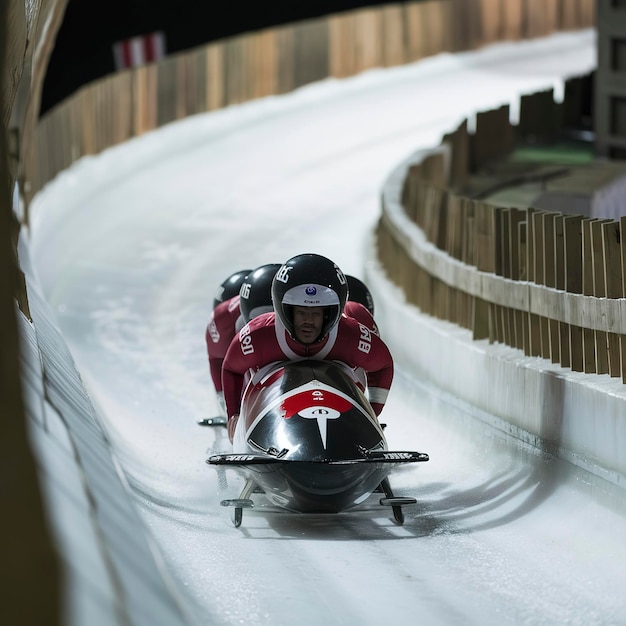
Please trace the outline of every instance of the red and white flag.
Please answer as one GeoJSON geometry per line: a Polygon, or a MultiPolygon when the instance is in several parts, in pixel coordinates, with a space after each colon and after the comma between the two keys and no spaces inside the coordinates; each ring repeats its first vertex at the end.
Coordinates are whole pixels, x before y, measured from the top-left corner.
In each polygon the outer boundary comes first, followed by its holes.
{"type": "Polygon", "coordinates": [[[120,70],[143,65],[155,62],[165,56],[165,35],[163,31],[158,31],[148,34],[134,37],[125,40],[119,41],[113,44],[113,51],[116,70],[120,70]]]}

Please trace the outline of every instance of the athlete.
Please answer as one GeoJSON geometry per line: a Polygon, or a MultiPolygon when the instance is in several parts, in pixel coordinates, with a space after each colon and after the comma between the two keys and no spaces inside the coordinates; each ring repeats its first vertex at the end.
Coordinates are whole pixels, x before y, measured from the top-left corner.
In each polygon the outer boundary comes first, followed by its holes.
{"type": "Polygon", "coordinates": [[[225,415],[225,407],[223,398],[221,374],[224,357],[232,339],[246,323],[262,313],[272,311],[271,290],[272,279],[281,264],[267,264],[252,270],[246,270],[232,275],[222,283],[217,293],[223,297],[230,295],[218,303],[211,315],[205,334],[210,372],[220,407],[225,415]],[[238,289],[237,293],[233,295],[234,288],[238,289]]]}
{"type": "Polygon", "coordinates": [[[281,268],[281,263],[261,265],[248,274],[240,290],[240,299],[239,303],[241,314],[244,324],[249,322],[256,317],[264,313],[272,312],[273,308],[271,292],[273,279],[277,271],[281,268]]]}
{"type": "Polygon", "coordinates": [[[287,360],[324,359],[342,362],[354,370],[362,368],[366,375],[370,403],[377,416],[382,411],[393,379],[393,359],[385,343],[365,325],[343,313],[348,295],[347,279],[336,264],[327,258],[316,254],[300,254],[286,261],[277,272],[272,283],[272,298],[275,312],[261,315],[248,323],[231,342],[222,365],[222,383],[227,416],[229,437],[232,443],[240,410],[242,392],[249,377],[266,365],[287,360]]]}
{"type": "Polygon", "coordinates": [[[373,316],[374,314],[374,302],[371,293],[365,284],[360,280],[350,275],[346,275],[348,287],[348,299],[344,308],[344,314],[354,318],[366,326],[377,335],[380,336],[379,330],[373,316]]]}
{"type": "Polygon", "coordinates": [[[375,310],[373,297],[368,287],[359,279],[351,275],[346,275],[349,292],[348,301],[357,302],[366,307],[371,315],[374,316],[374,312],[375,310]]]}
{"type": "MultiPolygon", "coordinates": [[[[344,308],[344,314],[355,319],[372,331],[375,335],[380,336],[379,330],[373,316],[374,310],[374,305],[373,298],[369,290],[363,282],[352,276],[346,275],[347,282],[349,290],[348,299],[344,308]]],[[[363,368],[353,368],[353,377],[358,386],[368,395],[367,386],[367,374],[363,368]]]]}
{"type": "Polygon", "coordinates": [[[233,273],[224,280],[219,286],[216,291],[213,302],[213,309],[223,302],[239,294],[240,289],[246,277],[252,270],[250,269],[243,269],[233,273]]]}

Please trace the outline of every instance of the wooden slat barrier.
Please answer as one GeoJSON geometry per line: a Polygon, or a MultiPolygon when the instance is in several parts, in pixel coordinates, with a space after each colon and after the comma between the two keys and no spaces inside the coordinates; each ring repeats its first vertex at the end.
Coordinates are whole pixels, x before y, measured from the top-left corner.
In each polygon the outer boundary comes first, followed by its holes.
{"type": "Polygon", "coordinates": [[[470,138],[470,154],[469,158],[472,170],[476,170],[484,165],[513,151],[515,132],[509,120],[510,112],[510,107],[506,105],[497,109],[478,113],[476,117],[476,131],[470,138]]]}
{"type": "MultiPolygon", "coordinates": [[[[621,375],[621,345],[616,337],[626,332],[626,322],[621,316],[622,308],[617,299],[624,297],[624,264],[626,257],[621,241],[621,224],[608,220],[587,219],[531,209],[499,209],[485,203],[472,201],[433,187],[417,179],[423,170],[414,165],[405,179],[404,201],[418,202],[421,206],[407,207],[407,215],[417,219],[424,238],[449,259],[466,267],[468,271],[455,277],[458,267],[450,269],[451,279],[439,256],[431,269],[428,261],[419,267],[417,305],[423,299],[428,313],[451,319],[451,292],[447,292],[438,306],[433,305],[434,293],[444,293],[435,281],[442,281],[452,290],[460,291],[474,298],[471,315],[473,332],[476,337],[493,337],[515,347],[523,346],[527,354],[539,356],[584,371],[621,375]],[[524,296],[523,283],[542,286],[529,298],[524,296]],[[485,275],[507,282],[497,289],[490,287],[485,275]],[[471,280],[472,267],[476,273],[479,282],[471,280]],[[573,296],[559,301],[559,293],[573,296]],[[604,306],[613,299],[616,306],[604,306]],[[527,315],[526,329],[521,316],[527,315]],[[519,305],[511,306],[509,302],[518,300],[519,305]],[[462,235],[470,233],[463,244],[462,235]]],[[[380,228],[384,231],[390,224],[383,218],[380,228]]],[[[454,301],[459,301],[459,294],[454,294],[454,301]]]]}
{"type": "MultiPolygon", "coordinates": [[[[422,177],[429,169],[416,166],[411,168],[406,179],[404,199],[408,213],[422,229],[427,239],[452,257],[474,266],[480,271],[494,274],[513,280],[520,280],[526,267],[529,281],[559,291],[568,291],[598,298],[624,298],[623,261],[625,257],[620,245],[620,225],[611,220],[587,219],[531,209],[500,209],[484,203],[474,202],[472,216],[467,215],[468,200],[435,187],[429,188],[422,177]],[[462,233],[474,233],[463,254],[462,233]],[[521,226],[529,228],[530,238],[523,237],[521,226]]],[[[621,341],[619,333],[591,328],[581,328],[548,316],[502,307],[491,302],[486,309],[484,300],[476,299],[473,304],[472,327],[475,338],[487,337],[525,350],[527,354],[549,359],[566,367],[591,373],[608,373],[612,376],[621,376],[621,341]],[[525,331],[529,340],[524,342],[525,331]]],[[[451,321],[463,319],[463,314],[453,314],[450,302],[460,301],[458,294],[451,297],[447,291],[442,305],[433,309],[432,292],[440,289],[421,275],[419,281],[426,296],[428,311],[451,321]]]]}
{"type": "Polygon", "coordinates": [[[553,89],[521,96],[520,105],[520,119],[516,130],[519,138],[530,137],[540,138],[543,143],[550,143],[554,141],[562,118],[562,104],[555,103],[553,89]]]}
{"type": "Polygon", "coordinates": [[[465,120],[454,132],[444,135],[442,145],[448,146],[450,150],[450,168],[447,185],[452,190],[464,189],[468,183],[470,169],[469,162],[470,147],[469,149],[470,139],[467,128],[467,123],[465,120]]]}
{"type": "MultiPolygon", "coordinates": [[[[442,143],[448,147],[448,184],[442,189],[441,176],[447,169],[433,166],[439,161],[428,156],[404,169],[403,206],[394,206],[394,200],[383,192],[383,212],[378,231],[387,244],[380,247],[380,258],[387,268],[388,249],[403,249],[403,276],[416,275],[419,286],[410,300],[427,313],[459,324],[471,330],[473,337],[503,343],[577,371],[620,377],[626,383],[626,265],[625,218],[615,221],[538,210],[532,207],[504,209],[454,193],[451,181],[463,179],[465,173],[452,164],[468,162],[455,151],[469,152],[465,123],[444,137],[442,143]],[[408,226],[406,218],[413,222],[417,230],[408,226]]],[[[490,145],[481,152],[486,162],[491,154],[498,155],[498,146],[490,145]]],[[[546,124],[545,131],[549,138],[559,128],[546,124]]],[[[571,81],[567,93],[579,97],[571,81]]],[[[528,132],[534,134],[538,126],[532,126],[528,132]]],[[[508,145],[508,138],[503,133],[503,142],[508,145]]]]}
{"type": "MultiPolygon", "coordinates": [[[[237,36],[168,57],[156,64],[119,72],[85,87],[46,114],[37,126],[34,150],[23,150],[31,157],[23,164],[27,190],[25,222],[28,222],[28,204],[33,195],[58,173],[80,157],[92,154],[184,117],[261,97],[289,92],[304,85],[330,77],[347,77],[372,68],[394,66],[419,60],[442,52],[470,50],[501,40],[513,40],[547,35],[558,30],[591,27],[594,22],[594,0],[415,0],[411,2],[360,9],[237,36]]],[[[479,158],[495,157],[496,144],[484,138],[506,114],[505,110],[480,116],[478,131],[485,140],[474,144],[476,150],[485,151],[479,158]]],[[[455,183],[463,183],[467,174],[468,154],[466,150],[453,150],[454,160],[450,165],[455,183]]],[[[460,129],[453,140],[457,143],[469,142],[466,129],[460,129]]]]}
{"type": "MultiPolygon", "coordinates": [[[[603,223],[601,234],[604,266],[603,268],[606,293],[606,298],[622,298],[626,295],[622,287],[623,279],[621,263],[620,224],[612,221],[603,223]]],[[[611,377],[621,377],[621,337],[618,333],[608,332],[607,337],[608,363],[608,372],[611,377]]]]}

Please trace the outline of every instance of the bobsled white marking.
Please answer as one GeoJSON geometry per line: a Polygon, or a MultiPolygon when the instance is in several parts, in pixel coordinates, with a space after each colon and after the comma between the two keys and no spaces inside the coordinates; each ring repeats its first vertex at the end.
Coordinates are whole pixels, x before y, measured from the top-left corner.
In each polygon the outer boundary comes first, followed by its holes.
{"type": "Polygon", "coordinates": [[[323,446],[326,450],[327,436],[327,426],[328,420],[338,419],[343,413],[352,409],[355,405],[347,399],[338,395],[333,391],[315,386],[300,388],[297,393],[285,398],[280,407],[285,419],[291,419],[295,414],[307,419],[316,419],[323,446]]]}
{"type": "Polygon", "coordinates": [[[323,407],[324,406],[313,406],[301,410],[297,413],[302,417],[308,419],[316,419],[318,427],[323,444],[324,449],[326,449],[327,433],[327,421],[330,420],[339,418],[342,414],[335,409],[323,407]]]}

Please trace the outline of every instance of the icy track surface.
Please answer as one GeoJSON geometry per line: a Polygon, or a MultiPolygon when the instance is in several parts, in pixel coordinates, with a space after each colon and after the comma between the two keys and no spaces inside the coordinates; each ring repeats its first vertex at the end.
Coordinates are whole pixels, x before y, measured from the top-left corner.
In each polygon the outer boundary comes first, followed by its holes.
{"type": "MultiPolygon", "coordinates": [[[[361,277],[369,254],[369,237],[379,215],[379,192],[387,173],[412,152],[435,145],[467,115],[517,101],[519,95],[550,87],[562,90],[562,78],[586,73],[595,67],[595,34],[589,31],[452,56],[446,54],[411,66],[367,73],[344,81],[328,80],[285,96],[266,99],[182,121],[78,163],[44,190],[33,207],[32,252],[40,280],[99,410],[117,455],[136,493],[137,504],[198,624],[337,625],[400,623],[437,625],[626,624],[626,522],[610,489],[499,436],[399,373],[383,416],[391,448],[427,451],[432,460],[391,476],[397,494],[415,496],[420,504],[406,509],[406,525],[397,527],[374,499],[359,512],[333,516],[245,513],[241,528],[235,530],[218,500],[237,495],[242,480],[204,464],[209,452],[228,450],[224,430],[200,429],[195,420],[217,412],[205,355],[204,333],[216,285],[235,269],[282,261],[300,252],[317,252],[331,257],[347,272],[361,277]]],[[[382,328],[383,337],[401,339],[402,329],[382,328]]]]}

